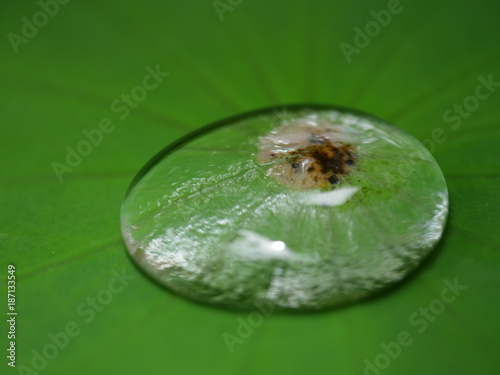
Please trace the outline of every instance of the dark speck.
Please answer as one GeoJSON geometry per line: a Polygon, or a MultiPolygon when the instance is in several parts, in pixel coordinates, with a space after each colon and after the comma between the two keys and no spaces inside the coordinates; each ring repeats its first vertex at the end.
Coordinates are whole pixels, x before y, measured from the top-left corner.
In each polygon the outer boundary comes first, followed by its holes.
{"type": "Polygon", "coordinates": [[[330,177],[329,176],[328,180],[331,184],[335,184],[338,183],[339,179],[336,175],[334,175],[330,177]]]}

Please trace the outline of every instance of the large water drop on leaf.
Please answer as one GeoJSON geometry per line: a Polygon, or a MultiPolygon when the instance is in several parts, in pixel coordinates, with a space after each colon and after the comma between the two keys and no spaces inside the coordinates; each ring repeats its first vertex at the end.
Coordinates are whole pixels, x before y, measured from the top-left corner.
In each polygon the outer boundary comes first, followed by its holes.
{"type": "Polygon", "coordinates": [[[445,180],[433,157],[416,139],[379,119],[359,112],[332,107],[295,106],[287,108],[261,110],[226,120],[196,132],[166,148],[141,171],[132,184],[122,207],[122,228],[124,239],[132,257],[149,275],[171,290],[197,301],[239,308],[249,308],[264,303],[287,309],[317,309],[339,305],[365,298],[400,280],[420,263],[438,241],[443,231],[448,207],[448,198],[445,180]]]}

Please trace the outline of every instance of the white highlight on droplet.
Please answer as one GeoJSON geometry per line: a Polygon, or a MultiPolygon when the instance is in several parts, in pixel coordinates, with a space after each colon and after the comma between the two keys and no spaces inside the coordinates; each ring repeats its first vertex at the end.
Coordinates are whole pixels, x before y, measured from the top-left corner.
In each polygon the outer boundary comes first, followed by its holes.
{"type": "Polygon", "coordinates": [[[278,258],[282,259],[287,258],[292,258],[298,256],[298,255],[286,246],[285,242],[281,241],[274,241],[253,231],[245,230],[238,231],[239,236],[237,239],[230,243],[229,248],[232,252],[246,258],[257,259],[265,259],[278,258]]]}
{"type": "Polygon", "coordinates": [[[328,192],[316,192],[312,194],[307,194],[302,202],[304,204],[308,205],[331,206],[339,206],[345,204],[355,193],[359,191],[359,187],[351,187],[346,187],[338,188],[328,192]]]}
{"type": "Polygon", "coordinates": [[[274,250],[277,251],[284,251],[286,248],[286,246],[284,242],[282,241],[273,241],[272,245],[271,245],[274,250]]]}

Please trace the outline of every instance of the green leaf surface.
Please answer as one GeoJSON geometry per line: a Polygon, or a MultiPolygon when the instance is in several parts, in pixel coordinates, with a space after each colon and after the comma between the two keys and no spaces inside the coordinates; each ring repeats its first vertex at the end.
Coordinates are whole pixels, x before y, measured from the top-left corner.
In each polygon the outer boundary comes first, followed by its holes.
{"type": "MultiPolygon", "coordinates": [[[[0,104],[2,108],[0,215],[0,269],[3,286],[6,282],[8,263],[16,266],[16,369],[10,368],[4,355],[1,373],[82,374],[237,374],[420,374],[490,374],[498,372],[500,255],[498,184],[500,165],[499,84],[477,90],[485,79],[500,83],[498,3],[489,0],[444,2],[402,0],[386,26],[376,26],[374,13],[388,8],[388,2],[242,1],[219,17],[212,2],[115,2],[69,1],[33,35],[14,49],[9,32],[23,37],[25,19],[44,23],[37,1],[4,3],[1,14],[0,104]],[[248,322],[248,313],[217,309],[189,302],[159,287],[133,265],[122,243],[119,216],[121,203],[130,182],[141,167],[159,150],[192,130],[233,115],[263,107],[302,102],[333,104],[359,109],[388,120],[419,139],[430,149],[446,176],[450,197],[450,215],[444,236],[432,257],[404,283],[376,299],[320,314],[273,314],[245,333],[240,322],[248,322]],[[83,131],[98,129],[103,119],[111,119],[111,127],[84,157],[58,179],[52,163],[67,164],[68,147],[85,151],[83,131]],[[139,90],[149,70],[158,68],[170,74],[149,91],[139,90]],[[133,108],[123,109],[122,95],[139,95],[145,91],[147,96],[133,108]],[[355,45],[356,27],[373,33],[364,47],[355,45]],[[348,62],[340,46],[343,42],[358,48],[348,62]],[[467,286],[453,297],[445,281],[467,286]],[[408,344],[399,351],[389,344],[400,337],[408,344]],[[238,343],[227,347],[225,332],[238,337],[238,343]],[[60,338],[60,348],[52,347],[51,333],[60,338]],[[393,358],[384,353],[384,343],[394,349],[393,358]],[[457,117],[455,104],[466,107],[457,117]],[[379,368],[368,372],[368,362],[379,368]],[[58,334],[68,328],[71,336],[58,334]]],[[[4,354],[9,345],[6,322],[2,324],[1,341],[4,354]]],[[[0,309],[6,318],[7,296],[5,286],[0,309]]]]}

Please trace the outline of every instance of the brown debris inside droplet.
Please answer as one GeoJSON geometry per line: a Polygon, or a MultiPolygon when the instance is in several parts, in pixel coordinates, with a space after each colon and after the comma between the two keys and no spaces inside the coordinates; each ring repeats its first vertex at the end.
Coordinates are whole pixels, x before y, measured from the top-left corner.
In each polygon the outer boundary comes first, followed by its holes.
{"type": "Polygon", "coordinates": [[[327,128],[321,128],[308,126],[296,127],[298,136],[290,142],[290,125],[285,131],[288,138],[280,139],[279,132],[275,132],[261,143],[261,152],[259,156],[259,162],[263,164],[273,163],[266,175],[274,178],[283,185],[295,189],[326,188],[337,184],[342,178],[350,173],[357,161],[357,157],[355,153],[355,147],[350,143],[344,142],[345,138],[341,136],[339,128],[331,126],[327,128]],[[307,129],[307,137],[303,131],[307,129]],[[269,147],[275,148],[269,151],[269,147]]]}

